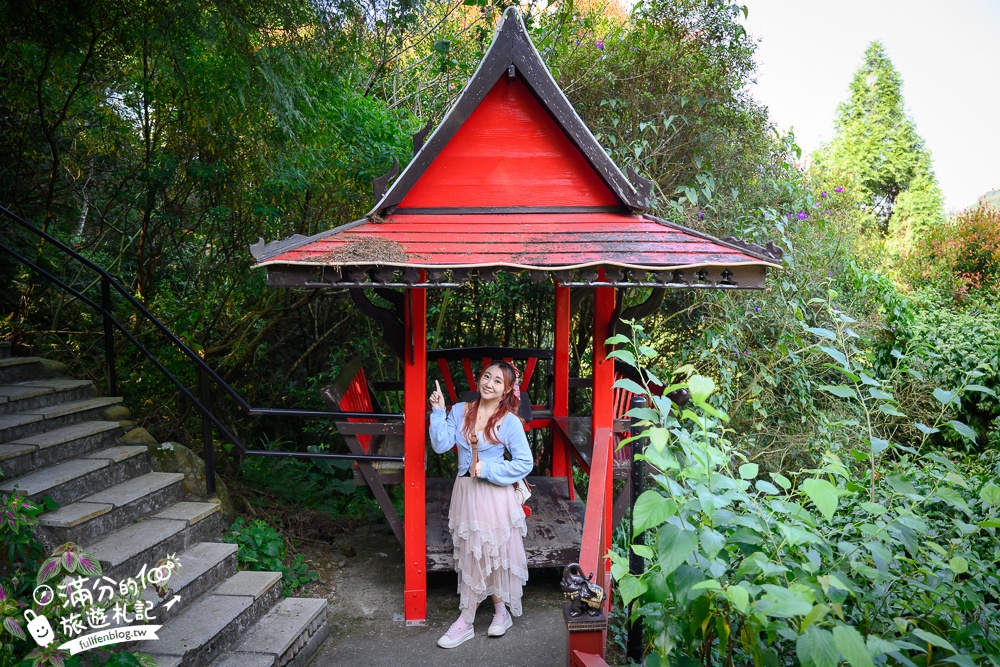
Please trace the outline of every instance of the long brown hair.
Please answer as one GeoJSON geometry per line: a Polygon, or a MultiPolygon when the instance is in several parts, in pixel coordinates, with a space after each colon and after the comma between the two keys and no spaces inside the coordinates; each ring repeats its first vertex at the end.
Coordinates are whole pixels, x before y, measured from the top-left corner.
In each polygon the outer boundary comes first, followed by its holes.
{"type": "MultiPolygon", "coordinates": [[[[498,443],[499,439],[495,429],[508,413],[517,414],[520,400],[513,390],[513,386],[516,381],[516,373],[513,367],[505,361],[499,360],[492,362],[482,370],[484,374],[487,369],[494,367],[500,369],[504,382],[504,393],[499,402],[496,409],[487,422],[484,428],[484,435],[489,442],[498,443]]],[[[468,441],[474,435],[477,416],[481,398],[477,397],[474,401],[469,404],[465,412],[462,429],[463,434],[468,441]]]]}

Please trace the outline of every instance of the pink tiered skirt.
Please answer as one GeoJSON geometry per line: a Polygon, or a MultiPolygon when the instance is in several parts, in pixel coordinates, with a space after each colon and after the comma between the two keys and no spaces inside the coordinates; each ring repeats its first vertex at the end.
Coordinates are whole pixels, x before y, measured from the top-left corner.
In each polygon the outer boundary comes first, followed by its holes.
{"type": "Polygon", "coordinates": [[[455,566],[458,577],[458,590],[460,597],[460,610],[475,608],[488,596],[495,595],[505,602],[513,616],[520,616],[522,589],[528,578],[528,571],[523,539],[527,531],[523,509],[517,501],[512,485],[500,486],[478,478],[458,477],[453,488],[449,513],[449,528],[453,539],[455,566]]]}

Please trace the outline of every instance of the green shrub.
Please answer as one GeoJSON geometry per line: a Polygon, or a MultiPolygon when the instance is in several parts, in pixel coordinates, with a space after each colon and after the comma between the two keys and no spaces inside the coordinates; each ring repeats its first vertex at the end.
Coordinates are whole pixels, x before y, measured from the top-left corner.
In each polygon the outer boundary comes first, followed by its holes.
{"type": "Polygon", "coordinates": [[[930,286],[947,290],[957,302],[963,302],[971,295],[981,291],[995,292],[1000,285],[1000,210],[982,202],[957,215],[945,224],[931,228],[904,256],[902,264],[903,275],[912,287],[918,288],[930,286]]]}
{"type": "Polygon", "coordinates": [[[262,520],[253,520],[248,522],[241,516],[233,524],[224,537],[224,541],[238,545],[237,557],[241,567],[254,571],[266,571],[281,572],[283,593],[287,596],[300,587],[317,579],[319,575],[308,567],[302,554],[298,554],[288,563],[288,551],[285,542],[277,531],[262,520]]]}
{"type": "MultiPolygon", "coordinates": [[[[927,437],[945,426],[969,438],[968,427],[939,413],[939,421],[910,426],[924,434],[916,449],[877,429],[880,414],[905,420],[889,381],[870,375],[869,361],[844,333],[853,319],[841,312],[831,312],[832,328],[813,331],[822,343],[814,354],[825,356],[840,383],[819,386],[816,390],[846,402],[862,422],[840,431],[841,453],[827,452],[818,466],[794,472],[763,474],[734,440],[727,414],[712,401],[716,382],[697,373],[666,391],[687,386],[692,400],[680,413],[665,399],[648,395],[651,407],[629,413],[645,421],[646,461],[654,467],[653,487],[641,495],[634,509],[635,531],[647,531],[645,545],[631,545],[647,561],[645,574],[629,575],[625,558],[612,553],[612,572],[623,604],[645,622],[648,645],[647,665],[801,665],[835,667],[845,660],[852,665],[1000,664],[1000,580],[997,575],[1000,498],[995,457],[973,458],[923,447],[927,437]]],[[[607,342],[627,344],[614,354],[624,362],[646,365],[655,353],[638,341],[615,337],[607,342]]],[[[934,397],[944,408],[956,393],[937,389],[934,397]]]]}

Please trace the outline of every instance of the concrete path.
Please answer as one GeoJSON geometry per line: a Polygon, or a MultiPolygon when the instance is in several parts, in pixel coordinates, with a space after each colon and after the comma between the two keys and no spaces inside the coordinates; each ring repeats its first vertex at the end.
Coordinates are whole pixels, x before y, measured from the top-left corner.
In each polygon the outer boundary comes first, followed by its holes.
{"type": "Polygon", "coordinates": [[[328,603],[330,634],[309,665],[313,667],[352,666],[434,667],[461,665],[499,667],[561,667],[565,664],[566,636],[562,613],[563,597],[559,587],[561,574],[556,570],[532,570],[523,598],[524,613],[503,638],[487,638],[486,633],[494,608],[488,601],[481,605],[475,621],[476,637],[457,648],[448,650],[437,647],[436,642],[458,615],[455,574],[434,574],[428,580],[428,619],[425,627],[407,627],[402,619],[404,570],[402,552],[388,528],[378,524],[370,524],[336,541],[331,549],[344,563],[332,574],[334,587],[328,603]],[[341,556],[345,547],[352,557],[341,556]]]}

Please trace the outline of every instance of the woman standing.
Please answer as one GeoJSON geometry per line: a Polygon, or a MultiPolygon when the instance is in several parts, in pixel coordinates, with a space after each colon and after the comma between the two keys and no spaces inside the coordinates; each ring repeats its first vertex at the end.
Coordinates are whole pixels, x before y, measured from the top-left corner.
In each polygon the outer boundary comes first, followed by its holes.
{"type": "Polygon", "coordinates": [[[489,595],[495,606],[495,614],[488,631],[490,637],[501,637],[512,625],[511,615],[520,617],[522,588],[528,577],[527,563],[523,545],[526,528],[524,512],[516,497],[512,484],[524,478],[533,468],[532,455],[517,411],[519,400],[514,391],[516,372],[510,364],[497,360],[484,370],[478,381],[479,398],[469,403],[457,403],[446,416],[444,399],[439,383],[431,394],[430,438],[435,453],[443,453],[458,445],[458,476],[454,484],[449,512],[449,528],[452,536],[460,599],[460,616],[437,642],[443,649],[456,647],[474,637],[473,621],[478,604],[489,595]],[[504,460],[504,449],[511,453],[511,460],[504,460]]]}

